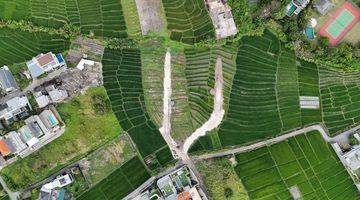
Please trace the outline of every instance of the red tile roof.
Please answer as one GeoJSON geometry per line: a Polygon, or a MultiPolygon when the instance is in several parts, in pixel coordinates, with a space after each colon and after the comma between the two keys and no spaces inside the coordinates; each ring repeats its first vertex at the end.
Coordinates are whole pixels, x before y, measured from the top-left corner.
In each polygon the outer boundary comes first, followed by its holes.
{"type": "Polygon", "coordinates": [[[53,61],[54,61],[54,59],[51,52],[48,53],[38,57],[37,60],[39,62],[40,66],[43,66],[53,61]]]}
{"type": "Polygon", "coordinates": [[[177,200],[190,200],[191,198],[191,196],[189,192],[184,192],[180,193],[177,197],[177,200]]]}
{"type": "Polygon", "coordinates": [[[7,144],[6,144],[5,140],[0,140],[0,153],[4,156],[6,156],[10,154],[11,152],[7,144]]]}

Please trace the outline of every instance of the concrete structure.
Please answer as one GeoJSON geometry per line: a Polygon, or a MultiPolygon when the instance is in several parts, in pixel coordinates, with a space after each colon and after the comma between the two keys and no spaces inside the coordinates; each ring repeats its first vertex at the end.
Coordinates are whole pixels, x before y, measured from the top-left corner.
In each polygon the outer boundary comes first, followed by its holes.
{"type": "Polygon", "coordinates": [[[44,110],[39,116],[44,125],[50,132],[54,132],[60,129],[59,122],[59,121],[55,115],[51,110],[44,110]]]}
{"type": "Polygon", "coordinates": [[[60,189],[61,188],[72,183],[73,181],[72,177],[68,174],[63,175],[58,176],[55,180],[46,184],[41,187],[40,192],[39,199],[42,200],[54,200],[52,199],[61,200],[66,199],[65,196],[66,190],[60,189]]]}
{"type": "Polygon", "coordinates": [[[12,154],[18,154],[27,148],[27,146],[21,139],[18,132],[13,131],[9,133],[4,137],[6,138],[5,140],[9,147],[10,147],[12,154]]]}
{"type": "Polygon", "coordinates": [[[344,159],[346,162],[348,167],[353,171],[355,171],[359,169],[360,167],[360,146],[358,146],[352,149],[352,150],[348,152],[343,155],[344,159]]]}
{"type": "MultiPolygon", "coordinates": [[[[360,192],[360,185],[359,181],[360,175],[360,145],[355,145],[351,147],[350,151],[344,152],[338,143],[331,143],[331,145],[335,151],[339,158],[342,163],[350,174],[351,174],[357,188],[360,192]]],[[[360,143],[360,137],[358,133],[355,133],[354,136],[360,143]]]]}
{"type": "Polygon", "coordinates": [[[60,103],[64,101],[64,100],[68,98],[68,93],[66,90],[62,90],[55,88],[54,84],[49,86],[47,86],[44,91],[36,92],[33,94],[37,103],[39,107],[39,108],[43,108],[52,103],[60,103]]]}
{"type": "Polygon", "coordinates": [[[6,93],[16,90],[18,87],[14,78],[11,72],[7,66],[2,66],[4,67],[0,68],[0,86],[2,90],[6,93]]]}
{"type": "MultiPolygon", "coordinates": [[[[161,192],[162,196],[165,200],[186,200],[190,199],[195,200],[201,200],[203,199],[200,194],[197,188],[197,180],[193,180],[194,177],[187,167],[183,167],[171,172],[157,180],[156,184],[158,188],[161,192]]],[[[141,197],[150,197],[147,190],[137,197],[138,200],[141,197]],[[149,195],[142,195],[147,194],[149,195]]]]}
{"type": "Polygon", "coordinates": [[[79,63],[77,64],[76,68],[80,70],[82,70],[87,66],[92,66],[90,67],[94,66],[95,62],[91,60],[85,59],[81,59],[79,63]]]}
{"type": "Polygon", "coordinates": [[[44,124],[43,119],[42,121],[38,115],[33,115],[26,119],[25,122],[26,124],[29,128],[35,130],[32,132],[36,132],[38,134],[34,135],[39,138],[40,137],[51,132],[51,129],[48,129],[44,124]]]}
{"type": "Polygon", "coordinates": [[[35,144],[39,142],[39,138],[35,136],[40,134],[42,133],[36,132],[39,130],[32,129],[28,126],[26,125],[22,127],[18,130],[19,136],[20,134],[20,139],[29,147],[31,147],[35,145],[35,144]]]}
{"type": "Polygon", "coordinates": [[[232,15],[230,6],[227,4],[225,0],[206,0],[207,6],[209,10],[210,16],[212,20],[215,30],[215,34],[217,39],[227,38],[227,37],[236,35],[238,31],[233,17],[232,15]]]}
{"type": "Polygon", "coordinates": [[[31,75],[31,77],[35,79],[43,74],[54,70],[61,67],[66,66],[65,60],[64,59],[61,54],[56,54],[56,55],[51,52],[49,52],[45,54],[40,54],[31,60],[26,63],[31,75]]]}
{"type": "Polygon", "coordinates": [[[289,17],[293,16],[294,14],[297,15],[308,5],[309,1],[310,0],[293,0],[287,5],[286,10],[286,15],[289,17]]]}
{"type": "Polygon", "coordinates": [[[21,96],[23,97],[15,97],[9,100],[4,104],[0,105],[0,120],[2,120],[4,124],[10,124],[18,119],[21,119],[28,115],[27,111],[32,109],[30,104],[26,96],[21,96]]]}
{"type": "Polygon", "coordinates": [[[34,93],[35,100],[37,103],[39,108],[43,108],[50,104],[51,102],[51,101],[48,95],[44,95],[40,92],[36,92],[38,93],[34,93]]]}
{"type": "Polygon", "coordinates": [[[157,181],[157,186],[160,190],[163,195],[163,196],[165,199],[166,200],[176,200],[177,198],[177,192],[175,186],[174,186],[172,181],[169,175],[168,175],[161,178],[157,181]]]}
{"type": "Polygon", "coordinates": [[[313,96],[300,96],[299,101],[300,99],[300,108],[305,109],[319,109],[320,107],[319,97],[313,96]]]}
{"type": "Polygon", "coordinates": [[[68,94],[66,90],[61,90],[54,87],[56,86],[52,85],[47,87],[46,86],[46,90],[48,93],[52,103],[58,103],[63,102],[67,97],[68,99],[68,94]]]}
{"type": "Polygon", "coordinates": [[[320,14],[324,15],[328,13],[334,6],[334,4],[329,0],[318,0],[315,4],[314,6],[320,14]]]}

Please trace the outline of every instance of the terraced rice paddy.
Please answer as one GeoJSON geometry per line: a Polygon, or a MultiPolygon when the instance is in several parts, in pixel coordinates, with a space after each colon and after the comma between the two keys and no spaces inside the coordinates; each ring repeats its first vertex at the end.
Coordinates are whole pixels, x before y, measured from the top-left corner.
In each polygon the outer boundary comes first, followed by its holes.
{"type": "Polygon", "coordinates": [[[249,194],[250,199],[292,199],[290,188],[295,187],[300,191],[301,199],[337,199],[341,200],[346,199],[348,200],[359,199],[359,194],[351,178],[337,157],[330,145],[325,142],[322,137],[317,131],[313,131],[306,134],[291,138],[286,141],[257,149],[253,151],[239,154],[236,155],[237,167],[236,165],[235,170],[249,194]]]}
{"type": "Polygon", "coordinates": [[[340,132],[344,131],[354,125],[359,124],[360,120],[360,78],[359,80],[360,73],[348,73],[336,71],[324,68],[319,68],[321,101],[322,105],[322,113],[323,121],[332,136],[340,132]]]}
{"type": "MultiPolygon", "coordinates": [[[[300,65],[298,65],[297,69],[298,69],[299,91],[300,96],[313,96],[320,97],[319,82],[318,72],[318,68],[316,64],[311,63],[304,61],[300,61],[300,65]]],[[[322,122],[321,113],[321,109],[301,109],[301,117],[302,125],[305,125],[314,123],[318,122],[322,122]]]]}
{"type": "Polygon", "coordinates": [[[29,20],[36,25],[57,28],[63,27],[68,24],[81,27],[81,33],[88,34],[92,31],[96,36],[113,37],[127,37],[125,22],[120,1],[116,0],[49,0],[45,1],[39,0],[12,0],[10,1],[0,0],[0,8],[5,8],[6,12],[0,14],[0,19],[10,20],[8,19],[17,20],[29,20]]]}
{"type": "Polygon", "coordinates": [[[68,40],[59,35],[50,35],[46,33],[32,33],[4,28],[0,28],[0,65],[11,65],[11,64],[23,62],[32,58],[40,53],[45,53],[51,51],[54,53],[64,52],[69,47],[70,43],[68,40]]]}
{"type": "Polygon", "coordinates": [[[189,49],[185,50],[186,60],[186,73],[187,85],[189,96],[189,101],[193,123],[194,127],[199,127],[208,120],[213,109],[213,95],[210,94],[210,90],[214,87],[214,60],[211,56],[211,51],[207,48],[189,49]]]}
{"type": "Polygon", "coordinates": [[[170,38],[173,40],[179,41],[190,44],[196,43],[208,38],[214,38],[214,28],[211,20],[203,0],[162,0],[167,20],[167,26],[170,32],[170,38]]]}
{"type": "Polygon", "coordinates": [[[81,26],[81,32],[87,34],[93,32],[96,36],[113,37],[118,37],[122,38],[127,36],[126,32],[126,28],[125,21],[123,16],[122,7],[119,0],[77,0],[77,2],[79,9],[80,22],[81,26]]]}
{"type": "MultiPolygon", "coordinates": [[[[104,85],[106,89],[112,105],[112,108],[121,126],[131,137],[137,146],[141,155],[145,157],[155,154],[155,158],[158,158],[157,154],[164,154],[156,152],[165,146],[166,144],[156,126],[150,118],[145,106],[142,82],[142,71],[140,50],[136,49],[128,49],[116,50],[106,49],[102,61],[103,65],[104,85]]],[[[157,161],[165,164],[166,161],[157,161]]],[[[167,161],[171,161],[172,157],[168,156],[171,159],[167,161]]]]}
{"type": "MultiPolygon", "coordinates": [[[[233,80],[235,72],[236,65],[235,61],[237,52],[235,47],[229,45],[221,47],[215,47],[210,49],[206,48],[197,48],[185,50],[186,60],[186,71],[187,85],[189,97],[189,102],[191,113],[191,117],[193,122],[193,126],[197,128],[199,127],[208,120],[213,109],[213,94],[211,94],[211,90],[214,86],[214,72],[215,62],[218,57],[222,58],[224,86],[224,109],[227,110],[233,80]]],[[[197,143],[193,149],[207,149],[212,147],[213,145],[221,147],[219,139],[215,131],[214,133],[208,136],[202,137],[197,143]]]]}
{"type": "Polygon", "coordinates": [[[269,137],[272,137],[285,131],[297,128],[301,125],[297,80],[297,70],[295,64],[295,58],[293,53],[287,53],[279,43],[279,41],[269,32],[265,32],[264,37],[244,37],[238,51],[237,60],[237,67],[231,92],[229,111],[219,129],[219,137],[223,146],[235,145],[250,142],[269,137]]]}
{"type": "Polygon", "coordinates": [[[211,90],[214,86],[215,74],[214,73],[216,59],[219,57],[222,59],[224,83],[224,94],[225,110],[227,107],[236,67],[236,56],[237,52],[235,47],[230,45],[226,45],[221,47],[207,48],[193,48],[185,50],[186,66],[186,75],[190,106],[195,127],[198,127],[208,120],[213,109],[213,99],[214,97],[211,90]]]}
{"type": "Polygon", "coordinates": [[[163,92],[164,64],[164,60],[166,49],[160,42],[154,40],[145,44],[141,45],[141,51],[142,75],[144,92],[145,104],[148,111],[150,117],[159,128],[162,124],[163,116],[163,92]]]}
{"type": "Polygon", "coordinates": [[[172,88],[172,93],[171,100],[173,101],[171,123],[171,135],[176,141],[180,141],[186,139],[195,129],[192,123],[190,106],[189,105],[189,98],[187,89],[186,70],[186,64],[184,52],[181,50],[171,50],[171,66],[172,88]]]}
{"type": "Polygon", "coordinates": [[[83,200],[117,200],[123,198],[138,187],[148,179],[150,178],[150,175],[138,157],[134,157],[134,158],[127,162],[111,174],[89,190],[76,199],[83,200]]]}

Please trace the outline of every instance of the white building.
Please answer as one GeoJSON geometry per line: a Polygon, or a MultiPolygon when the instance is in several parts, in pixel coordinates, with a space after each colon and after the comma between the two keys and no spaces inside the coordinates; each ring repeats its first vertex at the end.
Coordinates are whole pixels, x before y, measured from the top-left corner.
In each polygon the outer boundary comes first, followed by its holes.
{"type": "Polygon", "coordinates": [[[37,103],[39,107],[39,108],[43,108],[52,103],[60,103],[64,101],[64,100],[68,98],[68,94],[66,90],[61,90],[54,87],[56,86],[53,85],[46,87],[46,89],[45,89],[48,94],[44,94],[40,91],[33,94],[37,103]]]}
{"type": "Polygon", "coordinates": [[[24,97],[15,97],[9,100],[4,104],[0,105],[0,120],[4,120],[6,124],[10,124],[18,118],[20,118],[24,117],[22,116],[27,114],[28,109],[32,109],[30,104],[26,96],[22,96],[24,97]]]}
{"type": "Polygon", "coordinates": [[[63,196],[58,194],[64,191],[60,190],[61,191],[57,190],[63,187],[72,183],[73,181],[72,177],[68,174],[64,174],[66,175],[61,175],[57,177],[56,178],[56,179],[51,182],[47,183],[42,186],[40,190],[40,194],[39,199],[42,200],[49,200],[58,199],[59,196],[63,196]]]}
{"type": "Polygon", "coordinates": [[[91,60],[85,59],[81,59],[81,60],[76,67],[77,69],[82,70],[86,67],[84,66],[94,66],[95,62],[91,60]]]}
{"type": "Polygon", "coordinates": [[[346,161],[346,165],[353,171],[355,171],[359,169],[360,167],[360,146],[357,147],[348,152],[343,155],[344,160],[346,161]]]}

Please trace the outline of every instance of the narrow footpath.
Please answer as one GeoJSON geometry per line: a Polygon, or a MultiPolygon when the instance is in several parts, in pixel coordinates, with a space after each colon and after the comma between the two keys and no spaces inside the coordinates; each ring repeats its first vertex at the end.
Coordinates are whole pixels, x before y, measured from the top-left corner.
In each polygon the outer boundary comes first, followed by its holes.
{"type": "Polygon", "coordinates": [[[218,57],[216,61],[215,68],[215,85],[213,91],[214,89],[214,105],[212,114],[211,114],[209,119],[199,128],[194,131],[185,141],[183,147],[183,148],[186,154],[187,153],[192,144],[200,137],[205,135],[207,132],[212,130],[218,127],[222,121],[222,120],[224,116],[225,112],[223,108],[223,82],[222,65],[222,61],[220,57],[218,57]]]}
{"type": "Polygon", "coordinates": [[[170,149],[173,155],[176,160],[178,158],[176,152],[175,154],[175,149],[177,145],[176,143],[171,136],[171,102],[171,96],[172,92],[171,83],[171,56],[170,49],[168,49],[165,56],[164,67],[164,75],[163,86],[164,90],[163,95],[163,117],[162,126],[159,130],[170,149]]]}

